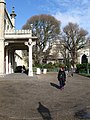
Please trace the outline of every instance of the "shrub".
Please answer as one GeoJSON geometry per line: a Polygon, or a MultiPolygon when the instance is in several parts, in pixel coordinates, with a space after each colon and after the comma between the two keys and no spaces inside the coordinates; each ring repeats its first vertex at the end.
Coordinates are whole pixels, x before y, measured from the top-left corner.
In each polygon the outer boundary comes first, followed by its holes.
{"type": "Polygon", "coordinates": [[[90,73],[90,63],[86,64],[88,63],[84,63],[82,64],[78,64],[76,65],[77,69],[76,67],[76,73],[87,73],[87,70],[88,68],[90,73]]]}
{"type": "Polygon", "coordinates": [[[52,64],[52,62],[51,62],[47,64],[39,64],[33,67],[37,68],[37,67],[41,69],[44,69],[45,68],[49,71],[58,71],[58,68],[61,66],[66,66],[64,64],[56,63],[52,64]]]}

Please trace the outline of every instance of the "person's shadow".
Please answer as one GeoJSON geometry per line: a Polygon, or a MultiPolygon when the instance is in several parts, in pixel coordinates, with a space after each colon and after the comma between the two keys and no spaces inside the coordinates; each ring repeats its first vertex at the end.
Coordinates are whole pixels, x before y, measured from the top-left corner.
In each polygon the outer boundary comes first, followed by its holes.
{"type": "Polygon", "coordinates": [[[41,104],[41,102],[39,102],[39,106],[38,106],[37,110],[40,114],[42,116],[43,120],[53,120],[51,116],[50,112],[48,108],[41,104]]]}
{"type": "Polygon", "coordinates": [[[58,89],[60,89],[60,86],[54,83],[50,82],[50,85],[58,89]]]}

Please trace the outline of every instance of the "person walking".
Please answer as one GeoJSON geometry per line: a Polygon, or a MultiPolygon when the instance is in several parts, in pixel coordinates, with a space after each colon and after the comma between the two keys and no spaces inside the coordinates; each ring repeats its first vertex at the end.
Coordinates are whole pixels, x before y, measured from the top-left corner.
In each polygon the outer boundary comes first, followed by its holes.
{"type": "Polygon", "coordinates": [[[73,67],[71,67],[71,75],[73,78],[73,67]]]}
{"type": "Polygon", "coordinates": [[[60,67],[60,69],[58,73],[58,79],[61,91],[63,88],[64,90],[64,87],[66,79],[66,74],[64,70],[64,67],[60,67]]]}

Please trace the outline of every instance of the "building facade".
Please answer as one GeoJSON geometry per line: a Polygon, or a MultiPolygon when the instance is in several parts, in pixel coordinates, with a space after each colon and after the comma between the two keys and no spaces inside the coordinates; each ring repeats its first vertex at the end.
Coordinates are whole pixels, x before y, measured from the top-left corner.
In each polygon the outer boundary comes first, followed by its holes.
{"type": "Polygon", "coordinates": [[[78,63],[81,63],[79,64],[83,63],[84,58],[85,59],[87,59],[87,62],[90,63],[90,40],[88,40],[87,43],[84,48],[80,49],[78,52],[78,63]]]}
{"type": "Polygon", "coordinates": [[[15,66],[15,51],[18,50],[29,50],[29,76],[33,76],[32,63],[32,47],[35,43],[35,40],[38,38],[33,36],[32,35],[32,30],[16,30],[15,27],[15,19],[16,15],[14,11],[14,7],[13,6],[12,12],[13,13],[9,14],[6,8],[6,4],[4,0],[0,0],[0,75],[8,74],[13,73],[15,66]]]}
{"type": "MultiPolygon", "coordinates": [[[[65,52],[65,49],[63,47],[63,42],[59,41],[61,40],[55,40],[57,41],[53,42],[52,48],[50,52],[49,56],[47,60],[47,63],[51,62],[54,63],[58,61],[60,63],[64,63],[65,62],[64,59],[65,57],[68,58],[68,51],[66,50],[65,52]]],[[[80,49],[79,51],[78,49],[77,56],[78,54],[77,59],[77,63],[81,64],[85,61],[88,61],[86,62],[90,63],[90,40],[88,40],[84,48],[80,49]]],[[[69,63],[71,58],[69,55],[69,63]]]]}

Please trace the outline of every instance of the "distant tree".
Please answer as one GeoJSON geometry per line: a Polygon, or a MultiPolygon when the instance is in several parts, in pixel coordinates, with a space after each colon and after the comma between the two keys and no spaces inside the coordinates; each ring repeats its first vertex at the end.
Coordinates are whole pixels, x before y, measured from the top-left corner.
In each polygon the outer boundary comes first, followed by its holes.
{"type": "Polygon", "coordinates": [[[33,55],[34,63],[37,64],[43,61],[41,60],[43,59],[47,56],[48,56],[49,53],[51,48],[52,48],[52,41],[56,40],[60,32],[60,21],[56,20],[53,16],[43,14],[41,15],[37,15],[30,18],[22,28],[23,29],[31,29],[32,26],[32,28],[33,36],[37,36],[38,38],[37,42],[36,40],[36,44],[37,45],[33,46],[33,55]]]}
{"type": "Polygon", "coordinates": [[[88,32],[82,28],[78,28],[80,27],[76,24],[72,23],[68,23],[68,25],[66,25],[63,29],[63,34],[64,46],[68,51],[70,55],[71,59],[72,66],[75,67],[77,62],[77,51],[81,49],[82,48],[84,48],[87,40],[87,36],[88,32]]]}

